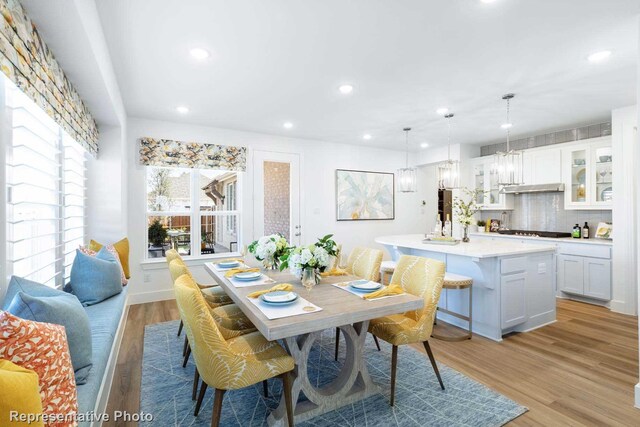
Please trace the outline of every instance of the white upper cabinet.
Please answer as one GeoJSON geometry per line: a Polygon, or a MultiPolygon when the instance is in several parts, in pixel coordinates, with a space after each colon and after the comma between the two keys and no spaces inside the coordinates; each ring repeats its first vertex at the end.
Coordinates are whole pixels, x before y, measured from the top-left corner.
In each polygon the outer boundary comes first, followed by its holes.
{"type": "Polygon", "coordinates": [[[562,150],[559,148],[545,148],[547,149],[529,150],[523,152],[523,179],[525,185],[547,184],[558,183],[562,183],[562,150]]]}
{"type": "Polygon", "coordinates": [[[494,165],[494,156],[486,156],[470,160],[469,164],[470,178],[467,187],[481,190],[485,192],[479,195],[476,202],[482,206],[481,210],[513,210],[513,195],[500,194],[500,187],[498,184],[498,174],[494,165]]]}
{"type": "Polygon", "coordinates": [[[613,196],[612,175],[612,152],[611,137],[601,137],[582,144],[577,144],[563,149],[562,158],[563,168],[563,181],[565,185],[565,209],[571,210],[588,209],[611,209],[613,196]]]}

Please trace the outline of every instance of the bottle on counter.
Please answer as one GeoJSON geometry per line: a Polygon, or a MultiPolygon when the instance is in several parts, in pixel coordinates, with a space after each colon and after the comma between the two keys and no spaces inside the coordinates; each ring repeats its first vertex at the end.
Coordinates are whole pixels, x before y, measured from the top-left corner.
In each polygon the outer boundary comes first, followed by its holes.
{"type": "Polygon", "coordinates": [[[442,236],[443,227],[442,222],[440,216],[440,214],[437,214],[436,224],[435,225],[434,230],[434,234],[437,238],[438,237],[442,236]]]}
{"type": "Polygon", "coordinates": [[[572,231],[572,237],[575,238],[580,239],[581,237],[581,228],[578,223],[576,223],[572,231]]]}
{"type": "Polygon", "coordinates": [[[451,237],[452,235],[452,224],[450,220],[450,216],[451,215],[447,214],[445,224],[444,222],[444,226],[443,235],[446,237],[451,237]]]}
{"type": "Polygon", "coordinates": [[[585,239],[589,239],[589,227],[587,222],[585,222],[584,226],[582,229],[582,238],[585,239]]]}

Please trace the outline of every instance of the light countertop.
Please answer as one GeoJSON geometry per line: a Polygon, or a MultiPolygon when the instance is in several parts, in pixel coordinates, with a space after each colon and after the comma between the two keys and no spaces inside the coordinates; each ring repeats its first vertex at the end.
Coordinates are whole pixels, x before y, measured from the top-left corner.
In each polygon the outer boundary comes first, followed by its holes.
{"type": "Polygon", "coordinates": [[[466,243],[461,242],[457,245],[431,244],[421,242],[425,238],[423,234],[384,236],[375,239],[376,242],[383,245],[449,254],[474,258],[488,258],[555,251],[556,247],[552,245],[528,244],[519,242],[503,241],[498,242],[490,239],[472,238],[470,242],[466,243]]]}
{"type": "Polygon", "coordinates": [[[586,244],[593,245],[613,246],[613,241],[608,239],[597,239],[593,238],[587,239],[578,239],[570,237],[564,238],[533,237],[500,234],[495,232],[489,233],[481,233],[475,232],[473,233],[469,233],[470,236],[475,237],[483,237],[488,238],[492,237],[519,240],[525,240],[540,241],[558,243],[586,244]]]}

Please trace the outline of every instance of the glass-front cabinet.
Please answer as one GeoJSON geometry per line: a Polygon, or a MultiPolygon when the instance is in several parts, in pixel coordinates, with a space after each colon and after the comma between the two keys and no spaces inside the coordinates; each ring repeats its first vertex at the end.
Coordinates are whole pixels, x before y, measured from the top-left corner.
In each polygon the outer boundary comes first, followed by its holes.
{"type": "Polygon", "coordinates": [[[471,167],[470,169],[472,174],[470,182],[474,189],[478,189],[482,191],[478,196],[476,202],[482,206],[481,210],[509,210],[513,209],[513,195],[500,194],[500,187],[498,184],[498,174],[494,164],[494,156],[484,156],[486,157],[475,158],[470,161],[471,167]]]}
{"type": "Polygon", "coordinates": [[[565,148],[562,158],[564,162],[563,171],[565,186],[565,209],[606,209],[611,208],[613,195],[612,174],[612,149],[610,137],[603,137],[591,142],[565,148]]]}

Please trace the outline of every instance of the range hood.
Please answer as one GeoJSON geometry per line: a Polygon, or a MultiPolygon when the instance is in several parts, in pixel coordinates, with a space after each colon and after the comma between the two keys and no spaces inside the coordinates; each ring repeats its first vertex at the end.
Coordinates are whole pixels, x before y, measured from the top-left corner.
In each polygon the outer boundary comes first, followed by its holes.
{"type": "Polygon", "coordinates": [[[551,183],[549,184],[523,185],[503,186],[499,193],[506,194],[513,194],[532,193],[555,192],[564,192],[565,188],[565,185],[561,183],[551,183]]]}

